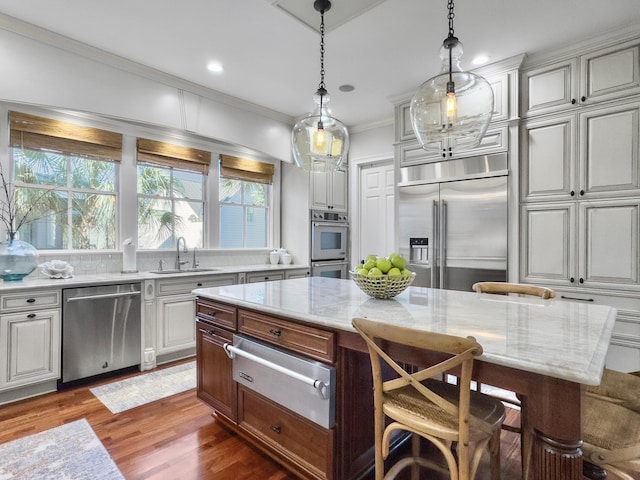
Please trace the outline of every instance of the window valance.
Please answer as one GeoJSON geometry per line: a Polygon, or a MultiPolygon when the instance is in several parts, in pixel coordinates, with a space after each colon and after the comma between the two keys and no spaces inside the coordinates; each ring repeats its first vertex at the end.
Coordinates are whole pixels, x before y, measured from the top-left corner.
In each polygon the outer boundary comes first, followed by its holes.
{"type": "Polygon", "coordinates": [[[226,155],[220,155],[220,174],[222,177],[265,184],[272,184],[275,168],[273,164],[226,155]]]}
{"type": "Polygon", "coordinates": [[[207,175],[211,161],[211,152],[188,147],[184,147],[169,143],[141,138],[137,138],[137,162],[145,162],[193,171],[207,175]]]}
{"type": "Polygon", "coordinates": [[[39,151],[49,151],[58,152],[68,155],[98,157],[120,162],[122,157],[122,134],[95,128],[77,125],[61,121],[18,112],[9,111],[10,135],[10,146],[14,148],[20,148],[39,151]]]}

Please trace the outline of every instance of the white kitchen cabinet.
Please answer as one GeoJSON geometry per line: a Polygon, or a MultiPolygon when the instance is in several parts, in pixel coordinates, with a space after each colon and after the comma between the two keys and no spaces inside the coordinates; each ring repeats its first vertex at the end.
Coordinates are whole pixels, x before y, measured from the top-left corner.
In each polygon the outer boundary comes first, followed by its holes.
{"type": "Polygon", "coordinates": [[[60,377],[60,312],[56,309],[51,310],[42,310],[31,313],[19,313],[0,316],[0,326],[2,334],[3,345],[6,349],[0,360],[0,389],[5,389],[37,383],[48,380],[54,380],[60,377]]]}
{"type": "Polygon", "coordinates": [[[640,40],[635,39],[624,43],[591,51],[574,57],[528,69],[523,72],[522,87],[523,110],[527,116],[563,111],[568,109],[629,96],[640,93],[640,40]]]}
{"type": "Polygon", "coordinates": [[[1,295],[0,336],[1,341],[0,370],[0,390],[6,390],[58,379],[60,375],[61,335],[60,290],[28,292],[1,295]]]}
{"type": "Polygon", "coordinates": [[[640,266],[640,199],[581,201],[554,203],[525,204],[522,208],[521,226],[522,230],[521,270],[523,281],[554,286],[571,286],[599,288],[615,288],[637,290],[640,286],[639,270],[640,266]]]}
{"type": "Polygon", "coordinates": [[[609,104],[602,107],[585,109],[576,114],[562,115],[529,120],[523,124],[521,157],[522,171],[521,190],[524,201],[557,200],[622,197],[640,194],[639,148],[640,142],[640,101],[609,104]]]}
{"type": "Polygon", "coordinates": [[[246,274],[246,283],[254,283],[268,281],[283,280],[285,279],[285,275],[284,271],[279,271],[275,272],[271,271],[265,271],[263,272],[252,272],[246,274]]]}
{"type": "Polygon", "coordinates": [[[347,194],[348,188],[348,178],[346,170],[340,169],[336,171],[327,173],[312,172],[310,175],[310,182],[311,208],[317,210],[330,210],[338,212],[346,212],[348,207],[348,198],[347,194]]]}
{"type": "Polygon", "coordinates": [[[307,267],[303,269],[287,270],[285,272],[285,279],[305,278],[310,276],[310,271],[307,267]]]}
{"type": "Polygon", "coordinates": [[[176,358],[174,355],[184,352],[189,355],[193,353],[196,344],[195,327],[195,296],[191,293],[193,289],[235,284],[239,281],[236,274],[230,275],[192,276],[185,278],[173,278],[157,280],[156,290],[157,294],[156,305],[157,324],[156,355],[163,361],[162,356],[170,355],[169,360],[176,358]]]}

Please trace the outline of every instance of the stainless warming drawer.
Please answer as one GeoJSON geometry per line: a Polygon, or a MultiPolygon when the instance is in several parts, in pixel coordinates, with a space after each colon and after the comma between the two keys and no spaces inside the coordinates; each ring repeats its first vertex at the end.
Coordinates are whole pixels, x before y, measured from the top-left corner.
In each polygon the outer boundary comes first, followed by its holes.
{"type": "Polygon", "coordinates": [[[335,368],[255,341],[239,335],[234,335],[233,345],[225,344],[225,349],[233,361],[233,377],[235,381],[310,420],[326,428],[331,428],[335,421],[335,368]]]}

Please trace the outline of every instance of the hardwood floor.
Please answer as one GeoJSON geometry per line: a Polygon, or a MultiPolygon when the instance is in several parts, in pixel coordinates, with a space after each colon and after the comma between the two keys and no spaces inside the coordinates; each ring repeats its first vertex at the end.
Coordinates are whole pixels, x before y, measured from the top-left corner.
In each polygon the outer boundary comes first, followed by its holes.
{"type": "MultiPolygon", "coordinates": [[[[253,448],[217,421],[210,408],[197,399],[195,389],[114,415],[89,391],[90,387],[115,380],[111,379],[60,392],[49,394],[0,407],[0,444],[83,418],[87,420],[127,480],[155,479],[160,480],[189,480],[204,479],[227,480],[295,480],[286,470],[253,448]]],[[[502,479],[520,480],[519,436],[508,432],[502,432],[502,479]]],[[[483,464],[476,478],[482,480],[489,478],[487,465],[483,464]]],[[[518,423],[518,412],[509,409],[508,423],[518,423]]],[[[435,480],[448,477],[426,472],[421,478],[435,480]]],[[[159,367],[168,368],[176,363],[159,367]]]]}

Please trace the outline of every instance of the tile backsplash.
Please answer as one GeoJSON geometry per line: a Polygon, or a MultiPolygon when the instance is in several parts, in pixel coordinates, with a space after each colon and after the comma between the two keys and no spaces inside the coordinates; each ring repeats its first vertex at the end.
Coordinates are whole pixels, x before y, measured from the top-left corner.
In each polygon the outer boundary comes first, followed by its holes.
{"type": "MultiPolygon", "coordinates": [[[[69,254],[44,253],[40,250],[38,262],[43,263],[54,260],[60,260],[68,262],[74,267],[74,276],[107,273],[121,273],[123,268],[123,252],[99,253],[85,252],[69,254]]],[[[254,265],[269,264],[269,255],[270,249],[258,250],[198,250],[196,252],[196,259],[200,268],[211,267],[226,267],[244,265],[254,265]]],[[[176,254],[174,250],[168,251],[159,250],[155,251],[136,251],[136,265],[138,271],[145,271],[158,270],[161,260],[163,263],[163,269],[173,269],[175,265],[176,254]]],[[[182,268],[192,268],[194,252],[190,249],[188,253],[181,253],[181,259],[189,262],[182,268]]],[[[46,277],[37,268],[30,276],[46,277]]]]}

